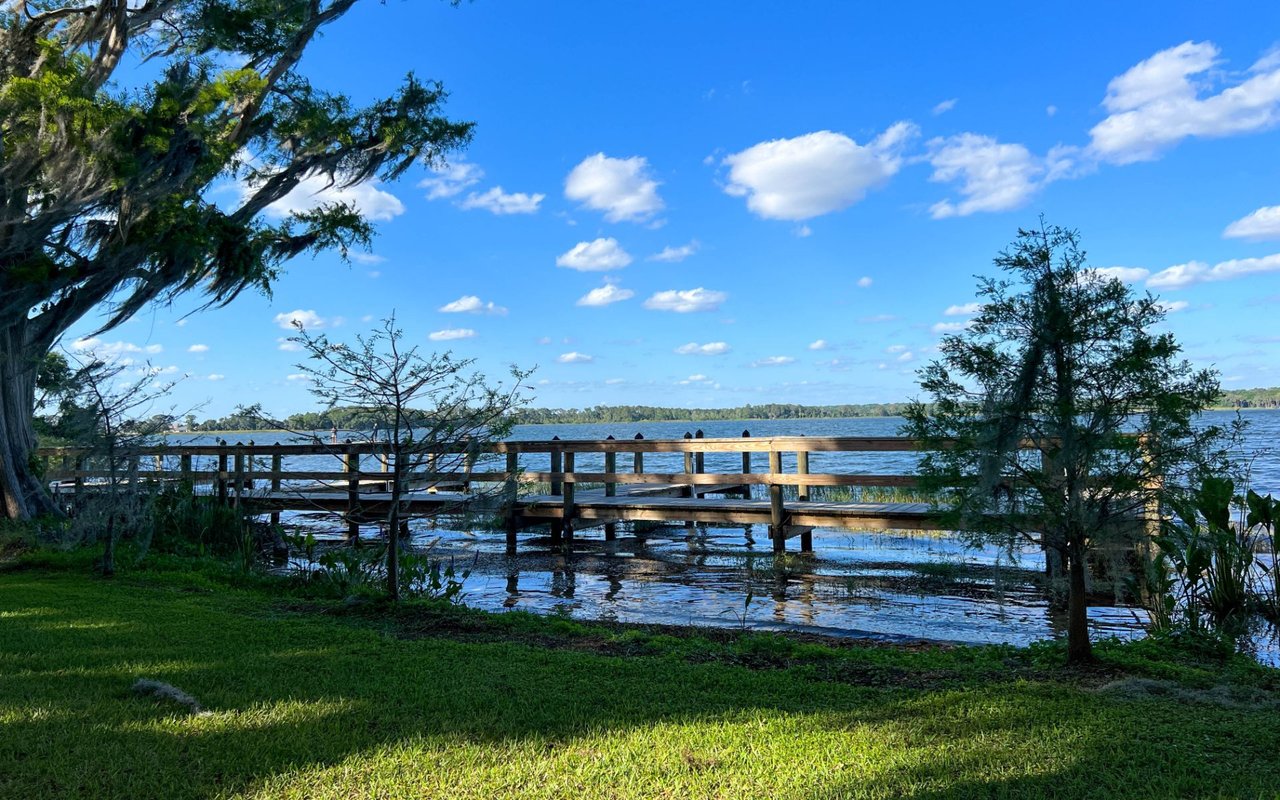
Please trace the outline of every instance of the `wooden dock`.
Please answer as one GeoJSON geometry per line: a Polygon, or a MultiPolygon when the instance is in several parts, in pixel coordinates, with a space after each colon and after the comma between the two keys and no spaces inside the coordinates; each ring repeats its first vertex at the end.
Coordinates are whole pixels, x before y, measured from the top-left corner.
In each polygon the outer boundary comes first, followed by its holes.
{"type": "MultiPolygon", "coordinates": [[[[508,441],[481,446],[441,448],[422,461],[442,471],[416,469],[405,477],[401,516],[422,517],[476,513],[502,520],[513,551],[520,532],[534,526],[549,526],[554,540],[573,536],[576,528],[603,526],[606,538],[612,538],[619,521],[673,522],[768,526],[774,550],[783,551],[789,538],[799,536],[802,550],[812,550],[812,528],[937,530],[940,520],[929,504],[920,502],[831,502],[813,498],[813,487],[881,487],[906,490],[917,485],[911,474],[811,473],[810,453],[918,453],[919,442],[899,437],[843,437],[703,438],[700,434],[678,439],[643,439],[508,441]],[[683,462],[678,471],[646,472],[645,457],[657,454],[680,454],[663,459],[683,462]],[[734,462],[734,470],[707,471],[709,454],[734,462]],[[764,499],[751,496],[754,486],[764,486],[764,499]],[[580,470],[575,465],[590,458],[593,470],[580,470]],[[783,471],[784,453],[794,471],[783,471]],[[739,462],[722,454],[741,454],[739,462]]],[[[391,509],[390,483],[396,471],[385,442],[256,445],[252,443],[145,447],[132,452],[125,473],[130,481],[176,483],[275,519],[284,511],[323,511],[342,516],[350,536],[359,536],[360,526],[385,521],[391,509]],[[330,459],[341,469],[316,469],[330,459]]],[[[41,450],[49,481],[70,499],[90,491],[106,474],[85,451],[41,450]]]]}

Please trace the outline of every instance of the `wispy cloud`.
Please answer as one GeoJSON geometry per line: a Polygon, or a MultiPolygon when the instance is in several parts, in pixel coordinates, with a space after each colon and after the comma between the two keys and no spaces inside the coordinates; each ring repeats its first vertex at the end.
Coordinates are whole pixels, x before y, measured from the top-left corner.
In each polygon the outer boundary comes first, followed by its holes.
{"type": "Polygon", "coordinates": [[[657,292],[645,301],[644,305],[647,309],[686,313],[718,310],[728,297],[726,293],[700,287],[689,290],[670,290],[657,292]]]}

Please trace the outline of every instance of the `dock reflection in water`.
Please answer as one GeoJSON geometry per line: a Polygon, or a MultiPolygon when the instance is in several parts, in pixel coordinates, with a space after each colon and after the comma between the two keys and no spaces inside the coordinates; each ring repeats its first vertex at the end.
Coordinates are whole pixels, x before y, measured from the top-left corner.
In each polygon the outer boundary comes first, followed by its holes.
{"type": "MultiPolygon", "coordinates": [[[[1059,635],[1064,621],[1052,611],[1036,579],[1044,564],[1038,549],[1027,548],[1012,558],[995,547],[972,549],[948,533],[815,531],[817,555],[788,554],[775,558],[765,531],[739,526],[620,524],[618,540],[605,542],[599,530],[584,530],[565,547],[534,531],[523,535],[518,555],[507,555],[502,531],[457,531],[422,523],[413,532],[411,548],[432,547],[433,554],[474,568],[464,587],[465,604],[491,610],[515,609],[626,622],[743,627],[764,630],[799,630],[841,636],[1023,644],[1059,635]]],[[[1127,607],[1098,607],[1089,612],[1095,636],[1140,637],[1145,612],[1127,607]]]]}

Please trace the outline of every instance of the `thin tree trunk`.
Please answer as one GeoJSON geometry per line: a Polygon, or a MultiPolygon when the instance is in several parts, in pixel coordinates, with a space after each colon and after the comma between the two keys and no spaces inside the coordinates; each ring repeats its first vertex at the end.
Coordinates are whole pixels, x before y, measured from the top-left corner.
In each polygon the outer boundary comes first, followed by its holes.
{"type": "Polygon", "coordinates": [[[1079,664],[1091,662],[1093,658],[1088,628],[1087,607],[1088,609],[1086,578],[1087,561],[1081,536],[1077,532],[1069,544],[1068,568],[1069,572],[1068,617],[1068,664],[1079,664]]]}
{"type": "Polygon", "coordinates": [[[37,370],[45,351],[27,341],[27,324],[23,322],[0,330],[0,516],[11,519],[27,519],[44,514],[58,514],[59,510],[47,493],[42,481],[32,468],[31,460],[36,441],[32,420],[37,370]]]}
{"type": "Polygon", "coordinates": [[[391,508],[388,521],[387,544],[388,549],[386,562],[387,572],[387,590],[389,598],[393,601],[398,601],[400,597],[398,566],[399,532],[400,518],[400,505],[403,483],[403,460],[397,446],[394,453],[395,462],[393,473],[391,508]]]}

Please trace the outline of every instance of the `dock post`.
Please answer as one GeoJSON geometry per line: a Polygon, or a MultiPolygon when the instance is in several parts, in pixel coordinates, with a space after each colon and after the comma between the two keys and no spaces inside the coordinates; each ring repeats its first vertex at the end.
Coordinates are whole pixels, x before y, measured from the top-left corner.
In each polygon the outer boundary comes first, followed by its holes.
{"type": "MultiPolygon", "coordinates": [[[[278,452],[272,454],[270,487],[273,494],[281,491],[281,482],[280,473],[282,470],[282,455],[278,452]]],[[[281,516],[279,511],[273,511],[270,518],[273,526],[279,526],[281,516]]]]}
{"type": "Polygon", "coordinates": [[[234,468],[233,489],[234,505],[237,507],[241,506],[243,489],[245,482],[245,455],[243,449],[243,443],[237,442],[234,458],[234,468]]]}
{"type": "MultiPolygon", "coordinates": [[[[604,456],[604,471],[609,474],[616,474],[616,453],[612,450],[607,450],[604,456]]],[[[605,487],[605,497],[615,497],[616,493],[617,485],[616,481],[606,480],[605,487]]],[[[614,440],[614,436],[608,436],[606,440],[610,441],[614,440]]]]}
{"type": "MultiPolygon", "coordinates": [[[[797,462],[797,474],[806,476],[809,472],[809,452],[806,450],[798,450],[796,454],[797,462]]],[[[797,494],[799,502],[806,502],[810,500],[809,485],[801,483],[797,485],[797,494]]],[[[801,433],[801,437],[805,436],[801,433]]]]}
{"type": "Polygon", "coordinates": [[[253,451],[255,443],[252,439],[248,443],[249,451],[247,455],[247,459],[245,481],[245,486],[251,493],[255,488],[255,481],[254,477],[255,467],[255,463],[253,451]]]}
{"type": "MultiPolygon", "coordinates": [[[[690,474],[694,472],[694,453],[690,450],[685,450],[684,455],[684,462],[683,469],[686,474],[690,474]]],[[[682,496],[689,497],[695,496],[695,486],[691,484],[682,492],[682,496]]],[[[683,438],[687,441],[692,441],[693,437],[692,433],[686,432],[683,438]]]]}
{"type": "MultiPolygon", "coordinates": [[[[747,475],[752,473],[752,452],[744,450],[741,455],[742,459],[742,474],[747,475]]],[[[744,484],[742,487],[742,494],[745,499],[750,499],[751,495],[751,484],[744,484]]],[[[750,430],[744,429],[742,433],[742,438],[751,438],[750,430]]]]}
{"type": "Polygon", "coordinates": [[[219,446],[217,470],[217,474],[215,486],[216,495],[219,502],[224,505],[228,503],[228,488],[229,472],[228,468],[229,460],[229,453],[225,441],[220,441],[219,446]]]}
{"type": "MultiPolygon", "coordinates": [[[[634,455],[633,464],[633,472],[639,474],[644,472],[644,463],[643,452],[637,450],[634,455]]],[[[643,440],[644,438],[643,434],[637,433],[634,438],[636,440],[643,440]]]]}
{"type": "MultiPolygon", "coordinates": [[[[701,474],[705,472],[705,455],[701,450],[695,454],[694,461],[694,472],[701,474]]],[[[700,428],[694,432],[694,439],[704,439],[704,433],[700,428]]]]}
{"type": "Polygon", "coordinates": [[[518,467],[518,453],[513,450],[506,453],[506,471],[504,491],[504,498],[507,505],[504,516],[506,539],[506,553],[513,556],[516,552],[517,532],[518,526],[515,509],[518,493],[518,483],[517,479],[518,467]]]}
{"type": "Polygon", "coordinates": [[[189,452],[185,452],[180,455],[179,467],[180,473],[180,479],[184,484],[190,482],[194,493],[194,481],[192,460],[192,456],[189,452]]]}
{"type": "MultiPolygon", "coordinates": [[[[359,540],[359,524],[356,518],[356,511],[358,506],[360,457],[354,445],[348,442],[344,462],[344,470],[347,474],[347,508],[348,538],[358,544],[359,540]]],[[[389,532],[389,536],[395,537],[396,532],[389,532]]]]}
{"type": "Polygon", "coordinates": [[[785,511],[783,501],[782,485],[772,482],[781,472],[781,452],[772,449],[769,453],[769,461],[770,477],[769,490],[771,519],[770,530],[774,553],[780,553],[785,551],[785,511]]]}
{"type": "Polygon", "coordinates": [[[570,540],[573,538],[573,519],[575,511],[574,501],[575,497],[575,484],[572,474],[575,468],[575,453],[567,450],[563,455],[563,461],[566,478],[563,487],[563,510],[564,532],[565,537],[570,540]]]}
{"type": "MultiPolygon", "coordinates": [[[[550,472],[555,473],[562,473],[562,452],[558,449],[552,449],[550,453],[550,472]]],[[[550,482],[550,494],[553,496],[561,496],[564,484],[553,476],[550,482]]],[[[559,441],[559,437],[555,436],[551,441],[559,441]]]]}

